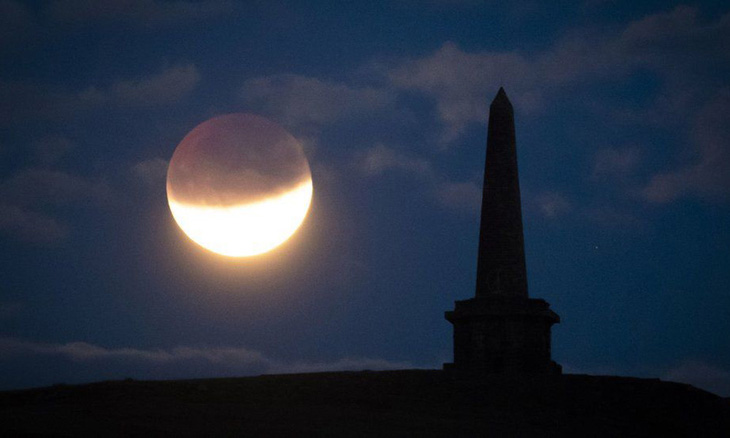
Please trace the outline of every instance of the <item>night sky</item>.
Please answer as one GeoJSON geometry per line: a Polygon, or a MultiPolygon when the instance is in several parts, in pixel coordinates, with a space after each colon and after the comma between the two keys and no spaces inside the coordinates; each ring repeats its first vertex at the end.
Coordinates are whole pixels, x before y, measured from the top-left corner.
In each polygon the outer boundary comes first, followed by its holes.
{"type": "Polygon", "coordinates": [[[683,381],[730,397],[730,8],[725,2],[621,1],[550,2],[434,1],[401,0],[357,2],[78,0],[32,2],[0,1],[0,389],[123,378],[148,379],[229,376],[311,371],[440,367],[452,359],[452,328],[442,315],[456,300],[471,298],[475,289],[480,200],[489,102],[503,85],[515,108],[529,290],[531,296],[546,299],[563,320],[553,328],[553,357],[569,373],[633,375],[683,381]],[[302,142],[312,170],[315,198],[301,230],[282,246],[260,257],[231,259],[206,251],[187,238],[172,219],[165,192],[166,165],[179,141],[196,125],[214,116],[234,112],[256,113],[277,122],[302,142]]]}

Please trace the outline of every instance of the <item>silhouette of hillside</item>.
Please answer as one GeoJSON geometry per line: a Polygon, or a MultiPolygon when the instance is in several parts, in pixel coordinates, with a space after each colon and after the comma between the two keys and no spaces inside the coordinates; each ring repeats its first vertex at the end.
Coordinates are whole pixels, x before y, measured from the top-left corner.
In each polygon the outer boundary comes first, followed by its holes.
{"type": "Polygon", "coordinates": [[[653,379],[576,375],[548,376],[495,376],[478,382],[458,380],[439,370],[404,370],[376,372],[343,372],[174,381],[113,381],[80,385],[60,385],[38,389],[0,392],[0,436],[24,435],[29,436],[160,436],[445,436],[730,436],[730,401],[692,386],[653,379]]]}

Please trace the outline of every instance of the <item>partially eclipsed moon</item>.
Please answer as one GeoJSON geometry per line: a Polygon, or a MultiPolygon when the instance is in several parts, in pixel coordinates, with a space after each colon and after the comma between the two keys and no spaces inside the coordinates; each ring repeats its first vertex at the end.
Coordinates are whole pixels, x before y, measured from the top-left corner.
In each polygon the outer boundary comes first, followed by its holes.
{"type": "Polygon", "coordinates": [[[257,255],[273,249],[291,237],[306,217],[312,198],[313,188],[310,169],[300,144],[286,130],[269,120],[249,114],[230,114],[213,118],[195,127],[178,145],[170,162],[167,175],[167,192],[170,209],[180,228],[194,241],[205,248],[223,255],[237,257],[257,255]]]}

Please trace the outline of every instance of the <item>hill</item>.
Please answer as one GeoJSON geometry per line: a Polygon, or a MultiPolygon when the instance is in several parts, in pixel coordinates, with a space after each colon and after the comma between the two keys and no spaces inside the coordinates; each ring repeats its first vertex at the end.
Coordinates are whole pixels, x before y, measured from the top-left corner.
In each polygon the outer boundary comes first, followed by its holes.
{"type": "Polygon", "coordinates": [[[53,436],[201,436],[500,436],[551,436],[578,435],[609,436],[730,436],[730,401],[688,385],[651,379],[583,375],[543,376],[496,376],[476,382],[456,379],[438,370],[404,370],[376,372],[347,372],[173,381],[113,381],[79,385],[58,385],[46,388],[0,392],[0,435],[53,436]]]}

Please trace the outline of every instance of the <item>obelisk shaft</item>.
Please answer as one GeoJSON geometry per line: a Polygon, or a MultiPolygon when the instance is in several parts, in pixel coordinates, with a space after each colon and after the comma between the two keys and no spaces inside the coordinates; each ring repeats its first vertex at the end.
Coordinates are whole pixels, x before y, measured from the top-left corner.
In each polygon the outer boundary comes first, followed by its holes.
{"type": "Polygon", "coordinates": [[[476,298],[487,298],[495,295],[527,298],[528,294],[524,247],[524,243],[517,161],[515,132],[513,108],[504,91],[501,87],[490,107],[481,218],[477,274],[476,298]]]}

